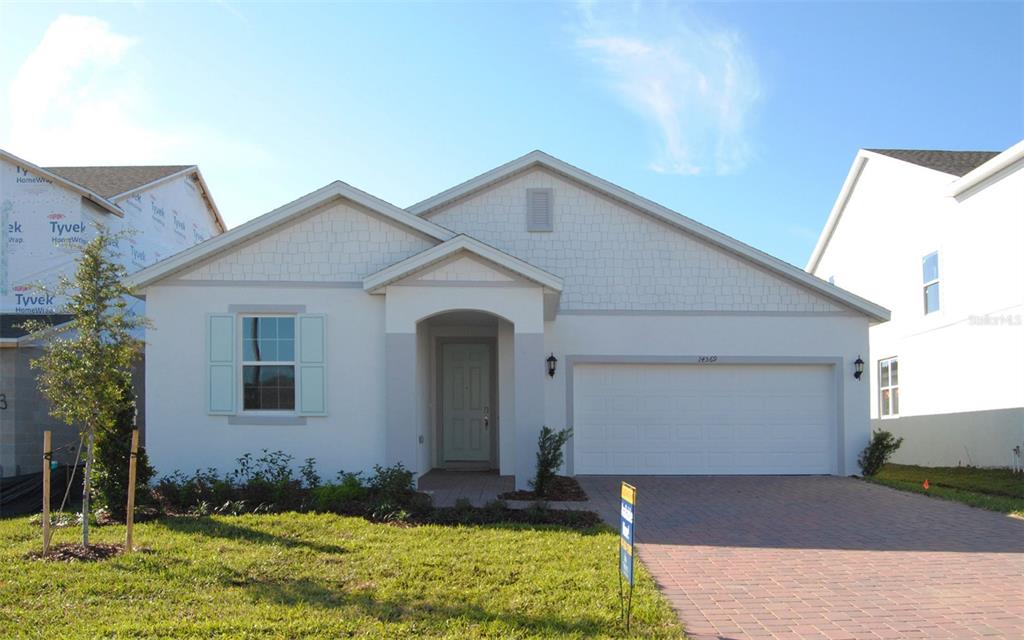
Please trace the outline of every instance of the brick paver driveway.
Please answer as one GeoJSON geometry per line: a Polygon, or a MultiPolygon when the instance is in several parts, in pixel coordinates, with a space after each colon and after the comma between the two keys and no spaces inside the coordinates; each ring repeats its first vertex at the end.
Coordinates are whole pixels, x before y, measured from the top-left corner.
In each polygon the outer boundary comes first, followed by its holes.
{"type": "Polygon", "coordinates": [[[1024,521],[950,502],[897,491],[848,478],[826,477],[636,477],[584,476],[578,478],[603,516],[618,526],[618,482],[624,479],[638,486],[636,531],[639,555],[677,611],[692,638],[958,638],[991,637],[1024,638],[1024,521]]]}

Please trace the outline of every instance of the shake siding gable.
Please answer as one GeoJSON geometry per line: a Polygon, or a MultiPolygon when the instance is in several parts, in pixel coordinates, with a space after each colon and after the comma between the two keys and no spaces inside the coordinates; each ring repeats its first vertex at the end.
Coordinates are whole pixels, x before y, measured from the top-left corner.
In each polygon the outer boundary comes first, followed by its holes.
{"type": "Polygon", "coordinates": [[[310,213],[283,227],[271,231],[234,250],[213,258],[181,276],[185,280],[213,281],[220,280],[351,282],[361,281],[366,275],[434,246],[438,241],[419,234],[385,218],[343,201],[336,202],[310,213]]]}
{"type": "Polygon", "coordinates": [[[803,287],[787,281],[688,234],[543,169],[532,169],[427,215],[428,220],[459,233],[466,234],[565,279],[560,308],[564,311],[688,311],[838,313],[845,309],[803,287]],[[551,189],[555,230],[548,233],[530,233],[524,224],[527,189],[551,189]]]}

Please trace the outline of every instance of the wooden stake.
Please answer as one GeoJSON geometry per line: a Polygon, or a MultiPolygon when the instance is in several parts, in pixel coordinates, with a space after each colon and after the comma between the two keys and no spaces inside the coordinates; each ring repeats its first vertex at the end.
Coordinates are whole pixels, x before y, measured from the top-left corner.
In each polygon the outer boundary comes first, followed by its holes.
{"type": "Polygon", "coordinates": [[[135,493],[136,475],[137,471],[136,468],[138,448],[139,433],[138,429],[133,429],[132,434],[129,473],[128,500],[126,518],[126,533],[125,552],[130,553],[133,549],[133,541],[132,536],[133,532],[135,493]]]}
{"type": "Polygon", "coordinates": [[[51,537],[50,524],[51,469],[52,451],[52,442],[51,431],[46,430],[43,436],[43,494],[42,517],[43,551],[44,555],[48,552],[51,537]]]}

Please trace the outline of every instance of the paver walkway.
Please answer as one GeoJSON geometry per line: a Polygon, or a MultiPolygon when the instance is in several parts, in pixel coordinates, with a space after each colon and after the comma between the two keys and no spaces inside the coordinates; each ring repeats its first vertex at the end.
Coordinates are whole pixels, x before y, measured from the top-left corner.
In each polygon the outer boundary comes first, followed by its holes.
{"type": "Polygon", "coordinates": [[[680,615],[689,636],[695,640],[727,638],[839,638],[860,640],[878,638],[1024,638],[1024,521],[950,502],[898,491],[848,478],[828,477],[635,477],[587,476],[578,478],[590,497],[592,507],[617,528],[619,482],[624,479],[638,487],[636,532],[639,556],[680,615]]]}

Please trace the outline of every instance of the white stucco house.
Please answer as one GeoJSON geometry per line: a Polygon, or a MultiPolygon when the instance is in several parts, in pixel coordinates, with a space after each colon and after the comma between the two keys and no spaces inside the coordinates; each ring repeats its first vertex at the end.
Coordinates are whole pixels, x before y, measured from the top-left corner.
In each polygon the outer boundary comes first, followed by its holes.
{"type": "Polygon", "coordinates": [[[857,155],[806,269],[811,273],[892,309],[892,321],[872,327],[870,334],[872,360],[869,367],[873,424],[906,438],[894,461],[926,465],[1008,466],[1014,458],[1013,448],[1024,447],[1024,249],[1024,140],[1003,152],[892,150],[860,150],[857,155]]]}
{"type": "Polygon", "coordinates": [[[326,473],[400,462],[420,475],[434,468],[494,469],[525,488],[534,471],[538,432],[543,425],[575,428],[567,453],[567,474],[850,474],[869,435],[868,385],[854,378],[854,361],[868,353],[868,326],[888,319],[888,310],[551,156],[535,151],[403,210],[339,181],[135,274],[132,280],[156,328],[147,333],[147,447],[160,472],[208,467],[231,469],[237,456],[265,448],[316,459],[326,473]]]}

